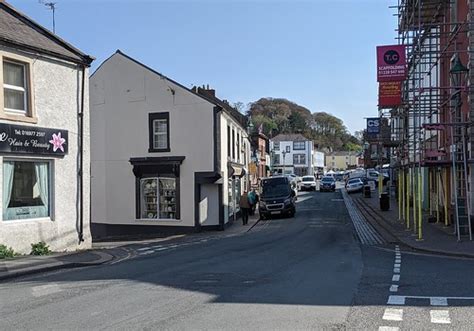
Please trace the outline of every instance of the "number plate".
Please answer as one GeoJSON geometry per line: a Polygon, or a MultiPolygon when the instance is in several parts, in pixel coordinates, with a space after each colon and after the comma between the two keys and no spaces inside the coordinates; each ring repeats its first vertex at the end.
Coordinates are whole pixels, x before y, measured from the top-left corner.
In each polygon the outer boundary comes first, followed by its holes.
{"type": "Polygon", "coordinates": [[[279,211],[272,211],[271,214],[274,215],[282,213],[279,211]]]}

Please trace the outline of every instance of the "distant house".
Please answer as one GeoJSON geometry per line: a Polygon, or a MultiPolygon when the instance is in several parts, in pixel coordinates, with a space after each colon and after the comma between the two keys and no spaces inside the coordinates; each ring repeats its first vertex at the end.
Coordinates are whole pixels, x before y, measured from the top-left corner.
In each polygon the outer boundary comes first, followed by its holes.
{"type": "Polygon", "coordinates": [[[238,202],[241,192],[249,187],[246,166],[249,162],[250,144],[245,126],[246,118],[222,100],[216,98],[213,90],[202,88],[189,89],[121,52],[117,51],[100,66],[90,79],[91,101],[91,138],[94,142],[91,147],[92,195],[92,231],[94,237],[168,231],[195,231],[203,228],[222,229],[236,218],[239,210],[238,202]]]}
{"type": "Polygon", "coordinates": [[[16,252],[28,254],[32,243],[45,242],[54,252],[90,248],[91,242],[89,227],[89,133],[88,68],[93,59],[4,2],[0,1],[0,150],[2,192],[2,218],[0,222],[0,243],[12,247],[16,252]]]}
{"type": "Polygon", "coordinates": [[[302,134],[279,134],[270,140],[270,153],[272,156],[272,169],[273,173],[284,174],[295,174],[299,176],[310,175],[314,174],[313,163],[313,142],[307,139],[302,134]]]}
{"type": "Polygon", "coordinates": [[[258,181],[258,178],[267,177],[269,174],[269,163],[267,163],[269,153],[269,141],[268,137],[258,130],[250,135],[252,150],[251,162],[249,166],[249,172],[252,184],[253,185],[257,185],[258,181]]]}
{"type": "Polygon", "coordinates": [[[320,174],[324,172],[325,166],[325,155],[323,152],[319,151],[313,150],[313,165],[314,173],[316,174],[320,174]]]}
{"type": "Polygon", "coordinates": [[[359,157],[360,153],[352,151],[341,151],[339,152],[331,152],[326,155],[326,165],[327,169],[332,170],[345,170],[359,166],[359,157]]]}

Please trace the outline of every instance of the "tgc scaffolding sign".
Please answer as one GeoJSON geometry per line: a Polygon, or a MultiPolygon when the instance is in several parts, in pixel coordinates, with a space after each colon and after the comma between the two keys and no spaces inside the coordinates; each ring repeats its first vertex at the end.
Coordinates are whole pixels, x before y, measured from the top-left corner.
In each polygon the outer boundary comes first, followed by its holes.
{"type": "Polygon", "coordinates": [[[389,46],[377,46],[377,82],[390,82],[401,81],[405,80],[407,71],[406,66],[406,45],[393,45],[389,46]]]}
{"type": "Polygon", "coordinates": [[[370,135],[376,135],[380,133],[380,118],[367,118],[367,134],[370,135]]]}

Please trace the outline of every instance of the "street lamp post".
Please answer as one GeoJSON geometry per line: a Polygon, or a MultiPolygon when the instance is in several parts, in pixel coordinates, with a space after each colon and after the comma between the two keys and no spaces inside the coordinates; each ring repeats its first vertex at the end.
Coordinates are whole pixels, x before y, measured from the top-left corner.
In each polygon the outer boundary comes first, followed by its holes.
{"type": "Polygon", "coordinates": [[[282,151],[283,159],[283,175],[285,175],[285,169],[286,171],[285,166],[285,159],[286,151],[282,151]]]}
{"type": "MultiPolygon", "coordinates": [[[[461,95],[462,91],[463,79],[469,71],[467,67],[463,65],[459,57],[459,54],[455,54],[450,72],[450,74],[455,90],[454,119],[452,113],[450,110],[451,134],[451,153],[452,165],[453,187],[455,198],[455,211],[457,234],[458,241],[460,241],[460,225],[458,203],[458,194],[456,164],[457,159],[456,154],[459,142],[454,142],[454,130],[461,130],[461,149],[463,161],[463,171],[465,187],[465,204],[467,212],[467,220],[470,240],[472,240],[472,235],[470,217],[470,200],[468,188],[467,171],[467,160],[465,134],[466,128],[463,126],[458,127],[454,121],[458,120],[463,123],[461,107],[462,105],[462,99],[461,95]]],[[[461,125],[459,122],[457,125],[461,125]]]]}

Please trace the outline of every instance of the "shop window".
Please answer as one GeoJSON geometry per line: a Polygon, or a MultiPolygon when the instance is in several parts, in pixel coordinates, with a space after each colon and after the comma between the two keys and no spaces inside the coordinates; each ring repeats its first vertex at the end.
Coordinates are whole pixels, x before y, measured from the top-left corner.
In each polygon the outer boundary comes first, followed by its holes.
{"type": "Polygon", "coordinates": [[[50,162],[20,161],[4,161],[3,166],[3,220],[29,219],[34,218],[50,217],[51,213],[51,194],[50,189],[51,185],[50,166],[50,162]]]}
{"type": "Polygon", "coordinates": [[[29,115],[28,106],[28,93],[27,64],[23,63],[4,60],[3,63],[3,80],[4,102],[4,111],[10,113],[25,115],[29,115]]]}
{"type": "Polygon", "coordinates": [[[163,113],[149,113],[149,152],[170,152],[170,143],[169,138],[170,134],[169,121],[169,115],[168,111],[163,113]]]}
{"type": "Polygon", "coordinates": [[[171,156],[167,157],[158,157],[130,158],[136,180],[136,217],[139,221],[141,219],[148,220],[180,220],[180,166],[185,158],[184,156],[171,156]]]}
{"type": "Polygon", "coordinates": [[[176,179],[174,178],[150,177],[152,178],[142,178],[140,181],[140,219],[176,219],[177,207],[178,204],[176,190],[176,179]]]}

